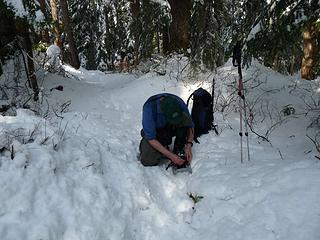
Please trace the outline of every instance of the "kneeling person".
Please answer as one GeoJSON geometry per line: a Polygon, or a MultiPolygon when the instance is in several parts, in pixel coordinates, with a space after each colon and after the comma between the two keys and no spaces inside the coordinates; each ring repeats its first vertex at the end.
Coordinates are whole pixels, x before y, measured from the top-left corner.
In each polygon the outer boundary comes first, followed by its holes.
{"type": "Polygon", "coordinates": [[[190,114],[186,105],[182,99],[175,95],[167,93],[162,93],[150,97],[145,103],[143,107],[143,115],[142,122],[143,128],[141,132],[142,139],[140,143],[140,151],[141,163],[145,166],[154,166],[159,164],[162,160],[166,158],[172,161],[172,163],[181,166],[186,162],[190,163],[192,159],[192,149],[194,133],[193,127],[194,127],[190,114]],[[172,142],[174,135],[175,137],[173,152],[169,150],[169,146],[172,142]]]}

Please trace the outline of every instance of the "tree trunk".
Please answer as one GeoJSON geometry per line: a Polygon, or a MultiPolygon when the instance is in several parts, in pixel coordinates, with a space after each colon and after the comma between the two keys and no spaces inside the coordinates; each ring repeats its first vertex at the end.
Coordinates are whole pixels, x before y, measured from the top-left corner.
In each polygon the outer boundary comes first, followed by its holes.
{"type": "MultiPolygon", "coordinates": [[[[226,16],[224,8],[224,4],[225,4],[223,0],[215,0],[212,4],[212,1],[208,0],[210,1],[206,1],[207,9],[207,11],[211,9],[213,6],[214,11],[214,15],[217,21],[217,27],[216,31],[218,35],[217,43],[216,56],[217,54],[216,59],[215,66],[222,66],[224,63],[224,51],[223,38],[223,34],[226,23],[226,16]]],[[[210,12],[208,13],[207,14],[207,19],[210,15],[210,12]]],[[[208,26],[205,28],[209,28],[208,26]]],[[[207,22],[208,24],[208,19],[207,22]]]]}
{"type": "MultiPolygon", "coordinates": [[[[15,25],[14,16],[9,14],[3,14],[0,10],[0,16],[1,14],[0,21],[0,76],[1,76],[3,72],[2,68],[2,64],[4,64],[4,59],[5,61],[6,57],[11,49],[9,48],[5,48],[6,45],[15,39],[16,35],[16,30],[15,25]]],[[[1,5],[0,8],[1,10],[1,5]]]]}
{"type": "Polygon", "coordinates": [[[171,8],[172,21],[170,26],[169,33],[169,50],[174,50],[178,51],[182,49],[185,51],[189,48],[190,44],[190,25],[191,9],[192,3],[191,5],[191,0],[168,0],[169,3],[171,8]]]}
{"type": "Polygon", "coordinates": [[[58,0],[50,0],[51,11],[52,19],[54,23],[53,24],[54,42],[54,43],[62,49],[62,43],[60,30],[60,26],[58,14],[58,0]]]}
{"type": "Polygon", "coordinates": [[[169,41],[170,37],[169,39],[169,28],[168,24],[164,24],[164,26],[162,28],[162,36],[163,48],[163,52],[166,54],[170,52],[169,41]]]}
{"type": "Polygon", "coordinates": [[[107,66],[108,70],[114,70],[114,62],[113,41],[110,29],[111,29],[111,23],[109,14],[111,10],[110,7],[105,5],[104,8],[105,27],[105,38],[104,40],[105,44],[104,48],[106,49],[107,59],[107,66]]]}
{"type": "Polygon", "coordinates": [[[78,57],[78,52],[74,38],[72,26],[72,23],[69,15],[68,4],[67,0],[60,0],[62,15],[64,26],[65,31],[67,40],[69,44],[70,51],[71,57],[71,63],[70,63],[75,69],[79,69],[80,65],[79,56],[78,57]]]}
{"type": "MultiPolygon", "coordinates": [[[[46,8],[46,4],[45,0],[37,0],[38,4],[39,2],[40,9],[44,16],[47,21],[49,16],[46,8]]],[[[49,43],[49,32],[47,28],[46,27],[43,29],[41,29],[40,36],[41,41],[46,42],[44,43],[49,43]]]]}
{"type": "Polygon", "coordinates": [[[140,39],[141,30],[140,17],[140,5],[139,0],[130,0],[130,5],[131,13],[133,18],[134,38],[134,67],[135,69],[139,62],[139,57],[140,39]]]}
{"type": "Polygon", "coordinates": [[[301,73],[301,77],[304,79],[311,80],[315,79],[315,73],[314,68],[316,63],[317,43],[317,30],[315,24],[312,22],[308,22],[310,23],[307,23],[303,31],[303,35],[304,55],[302,60],[301,73]]]}
{"type": "Polygon", "coordinates": [[[16,20],[16,25],[18,33],[19,34],[23,37],[23,47],[26,51],[27,55],[27,64],[28,70],[26,74],[28,75],[29,84],[30,84],[33,90],[34,94],[33,98],[35,102],[36,101],[38,100],[39,90],[35,73],[35,70],[33,58],[32,43],[31,39],[29,35],[29,26],[27,22],[27,20],[22,19],[17,21],[16,20]]]}

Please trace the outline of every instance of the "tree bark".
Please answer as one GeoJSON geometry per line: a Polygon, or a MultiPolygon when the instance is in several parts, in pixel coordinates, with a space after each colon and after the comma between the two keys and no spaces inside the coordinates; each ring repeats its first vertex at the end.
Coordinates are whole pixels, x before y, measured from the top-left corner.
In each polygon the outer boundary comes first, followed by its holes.
{"type": "Polygon", "coordinates": [[[7,48],[5,48],[6,45],[15,39],[16,35],[16,31],[15,24],[14,15],[6,14],[2,14],[2,11],[0,14],[1,15],[0,20],[0,76],[1,76],[3,72],[2,68],[2,64],[4,64],[4,60],[5,60],[7,55],[10,50],[7,48]]]}
{"type": "Polygon", "coordinates": [[[60,0],[61,7],[65,33],[66,33],[66,37],[69,44],[70,51],[71,57],[71,63],[70,63],[75,69],[79,69],[80,65],[79,56],[78,57],[78,52],[74,38],[72,24],[71,20],[69,15],[68,4],[67,0],[60,0]]]}
{"type": "Polygon", "coordinates": [[[169,3],[171,8],[172,21],[169,30],[169,45],[168,43],[169,50],[174,51],[178,51],[182,49],[185,51],[189,48],[190,44],[190,28],[191,6],[192,8],[191,0],[168,0],[169,3]]]}
{"type": "Polygon", "coordinates": [[[54,43],[62,49],[62,42],[60,30],[60,26],[58,12],[58,0],[50,0],[51,12],[53,23],[54,42],[54,43]]]}
{"type": "Polygon", "coordinates": [[[303,32],[303,37],[304,55],[302,61],[301,72],[301,76],[302,78],[307,80],[311,80],[315,79],[315,73],[314,69],[316,62],[316,54],[318,49],[317,44],[317,34],[319,34],[315,25],[312,21],[306,24],[306,25],[303,32]]]}
{"type": "Polygon", "coordinates": [[[134,68],[136,68],[139,62],[139,57],[140,39],[141,30],[140,17],[140,4],[139,0],[130,0],[130,8],[133,19],[134,37],[134,68]]]}
{"type": "MultiPolygon", "coordinates": [[[[34,93],[33,100],[36,101],[38,100],[39,90],[36,77],[34,63],[33,59],[32,42],[29,33],[29,26],[27,22],[27,20],[22,19],[17,21],[16,22],[16,26],[18,34],[20,34],[23,38],[23,47],[25,50],[27,54],[27,65],[28,69],[26,74],[28,75],[29,84],[30,84],[32,88],[34,93]]],[[[22,54],[24,54],[23,51],[22,54]]]]}
{"type": "MultiPolygon", "coordinates": [[[[214,15],[217,21],[217,27],[216,31],[218,34],[217,44],[216,55],[216,60],[215,65],[218,66],[222,66],[224,63],[224,55],[223,36],[224,29],[227,21],[225,12],[224,7],[225,4],[223,0],[216,0],[213,2],[209,0],[210,1],[206,1],[207,9],[207,11],[211,9],[213,7],[215,13],[214,15]]],[[[210,17],[210,12],[208,13],[206,18],[210,17]]],[[[207,23],[208,25],[208,21],[207,19],[207,23]]],[[[209,28],[208,26],[205,28],[209,28]]]]}
{"type": "MultiPolygon", "coordinates": [[[[44,16],[47,21],[49,16],[46,6],[46,4],[45,0],[37,0],[37,1],[39,4],[40,9],[44,16]]],[[[40,36],[41,40],[46,43],[49,43],[49,32],[47,28],[46,27],[43,29],[41,29],[40,36]]]]}

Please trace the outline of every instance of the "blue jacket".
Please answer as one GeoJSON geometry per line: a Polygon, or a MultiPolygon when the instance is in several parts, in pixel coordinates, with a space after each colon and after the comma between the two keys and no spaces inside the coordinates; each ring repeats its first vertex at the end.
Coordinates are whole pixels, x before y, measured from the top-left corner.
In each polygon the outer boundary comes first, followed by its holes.
{"type": "MultiPolygon", "coordinates": [[[[157,129],[162,128],[164,128],[168,123],[168,122],[165,115],[162,111],[160,105],[160,98],[163,96],[170,96],[176,98],[178,102],[182,108],[182,111],[186,113],[191,117],[188,109],[187,106],[181,98],[175,95],[168,93],[162,93],[150,97],[145,103],[143,106],[143,114],[142,121],[143,129],[145,136],[146,139],[149,140],[156,139],[156,137],[157,129]]],[[[192,125],[190,126],[185,126],[190,128],[195,127],[192,125]]]]}

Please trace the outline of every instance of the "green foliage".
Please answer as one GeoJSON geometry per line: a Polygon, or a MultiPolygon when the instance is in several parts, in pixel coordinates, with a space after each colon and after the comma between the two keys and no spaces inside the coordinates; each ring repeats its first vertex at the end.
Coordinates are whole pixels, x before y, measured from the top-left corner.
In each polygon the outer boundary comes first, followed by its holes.
{"type": "Polygon", "coordinates": [[[15,26],[14,27],[15,18],[15,14],[12,7],[7,5],[3,0],[0,0],[0,53],[0,75],[2,75],[3,71],[1,66],[7,58],[8,58],[13,55],[13,54],[15,50],[13,47],[8,47],[7,43],[8,44],[13,41],[16,35],[15,26]]]}
{"type": "Polygon", "coordinates": [[[141,40],[141,44],[140,48],[141,56],[144,58],[149,58],[155,51],[156,48],[160,54],[160,42],[159,35],[162,29],[165,25],[168,18],[166,15],[168,9],[156,2],[150,1],[142,1],[142,10],[141,19],[142,27],[145,31],[140,34],[141,40]]]}
{"type": "Polygon", "coordinates": [[[83,59],[85,59],[84,65],[88,70],[97,69],[98,64],[101,60],[101,56],[99,54],[99,48],[100,50],[104,41],[102,35],[103,35],[101,27],[103,23],[103,16],[104,18],[103,9],[105,6],[101,0],[95,1],[88,0],[82,1],[76,0],[72,0],[69,5],[71,14],[73,16],[74,30],[76,42],[79,51],[83,59]]]}
{"type": "Polygon", "coordinates": [[[256,34],[254,38],[247,42],[247,54],[254,57],[265,65],[285,74],[292,74],[300,69],[303,55],[302,34],[303,28],[306,22],[313,21],[318,18],[320,11],[320,3],[314,0],[310,1],[298,1],[291,0],[289,1],[280,1],[272,7],[269,5],[265,6],[264,9],[258,19],[262,28],[260,32],[256,34]]]}
{"type": "Polygon", "coordinates": [[[270,67],[282,73],[290,73],[290,66],[295,71],[299,70],[303,53],[301,46],[301,39],[297,41],[297,36],[301,35],[300,29],[295,26],[291,27],[287,27],[285,24],[281,26],[275,26],[268,30],[262,31],[256,34],[255,38],[251,40],[247,43],[248,53],[249,55],[253,56],[266,66],[270,67]]]}
{"type": "Polygon", "coordinates": [[[281,109],[281,113],[285,116],[287,116],[295,114],[295,108],[290,104],[285,106],[284,106],[282,110],[281,109]]]}
{"type": "Polygon", "coordinates": [[[22,0],[23,5],[25,9],[26,9],[29,14],[29,18],[30,17],[34,20],[36,17],[36,11],[38,10],[36,5],[36,1],[32,0],[22,0]]]}
{"type": "Polygon", "coordinates": [[[201,69],[202,65],[206,68],[213,70],[224,63],[224,45],[223,36],[225,28],[226,23],[229,15],[228,14],[226,5],[224,1],[215,1],[206,0],[202,1],[195,1],[192,8],[191,21],[191,52],[190,56],[192,65],[194,69],[201,69]]]}
{"type": "Polygon", "coordinates": [[[163,53],[164,49],[163,44],[163,32],[167,32],[171,19],[170,13],[170,9],[166,5],[162,5],[158,2],[145,0],[140,0],[142,1],[138,1],[139,9],[138,16],[132,16],[132,21],[130,25],[130,36],[134,45],[135,50],[139,58],[148,58],[154,53],[163,53]]]}
{"type": "Polygon", "coordinates": [[[201,201],[204,197],[203,196],[191,193],[187,193],[187,194],[189,197],[194,203],[195,204],[201,201]]]}
{"type": "Polygon", "coordinates": [[[139,58],[148,58],[155,52],[160,53],[162,49],[161,43],[161,33],[170,20],[169,13],[169,8],[155,1],[143,0],[138,1],[138,15],[134,17],[129,1],[116,0],[112,1],[94,0],[96,1],[88,0],[83,1],[77,0],[70,0],[70,6],[73,17],[75,33],[80,54],[87,69],[97,69],[102,62],[107,63],[108,70],[114,70],[113,64],[115,60],[115,56],[121,52],[128,53],[137,54],[139,58]]]}
{"type": "Polygon", "coordinates": [[[14,18],[15,13],[14,15],[13,7],[12,6],[8,6],[4,0],[0,0],[0,14],[1,18],[14,18]]]}
{"type": "Polygon", "coordinates": [[[33,49],[38,52],[46,52],[47,48],[48,48],[48,44],[44,42],[41,41],[39,42],[33,46],[33,49]]]}
{"type": "MultiPolygon", "coordinates": [[[[227,7],[230,17],[227,22],[225,34],[224,45],[226,49],[226,57],[228,58],[232,55],[232,51],[234,46],[238,40],[244,42],[252,28],[259,22],[261,17],[265,11],[264,10],[267,5],[267,0],[248,0],[246,1],[234,1],[228,4],[227,7]]],[[[250,59],[250,57],[247,58],[250,59]]]]}

